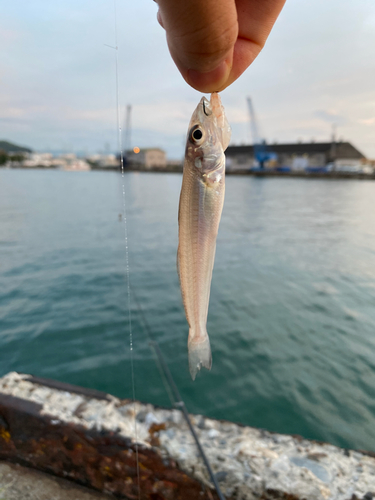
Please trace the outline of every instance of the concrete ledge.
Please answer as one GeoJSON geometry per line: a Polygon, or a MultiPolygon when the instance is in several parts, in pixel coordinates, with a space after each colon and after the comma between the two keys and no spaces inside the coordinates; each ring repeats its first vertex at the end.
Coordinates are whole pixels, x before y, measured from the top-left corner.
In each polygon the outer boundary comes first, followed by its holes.
{"type": "MultiPolygon", "coordinates": [[[[58,389],[53,387],[53,382],[12,372],[0,379],[0,458],[16,462],[64,477],[99,490],[127,498],[138,498],[137,470],[135,454],[138,446],[141,498],[157,500],[202,498],[209,500],[217,498],[195,444],[179,411],[157,408],[151,405],[116,398],[109,395],[57,383],[58,389]]],[[[278,434],[198,416],[191,416],[199,437],[222,489],[228,499],[245,500],[263,499],[314,500],[371,500],[375,495],[375,458],[369,454],[341,449],[328,444],[309,441],[299,437],[278,434]]]]}
{"type": "Polygon", "coordinates": [[[0,461],[0,496],[1,500],[98,500],[113,500],[113,496],[100,493],[76,484],[71,481],[64,480],[39,471],[18,465],[0,461]]]}

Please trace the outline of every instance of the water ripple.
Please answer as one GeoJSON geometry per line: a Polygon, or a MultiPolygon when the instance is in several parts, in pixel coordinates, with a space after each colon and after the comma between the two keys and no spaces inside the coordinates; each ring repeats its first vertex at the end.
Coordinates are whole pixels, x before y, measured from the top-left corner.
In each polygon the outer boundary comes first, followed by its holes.
{"type": "MultiPolygon", "coordinates": [[[[134,363],[137,398],[160,404],[170,404],[149,345],[145,321],[162,349],[189,410],[269,429],[328,441],[343,446],[375,450],[375,335],[375,183],[292,179],[228,178],[225,204],[218,241],[208,321],[213,354],[213,371],[202,373],[193,384],[187,371],[187,326],[181,302],[176,266],[178,196],[181,180],[180,175],[126,174],[131,285],[138,299],[131,302],[134,340],[134,363]]],[[[92,172],[83,176],[67,172],[0,170],[0,374],[14,369],[108,391],[123,397],[131,395],[127,296],[125,278],[123,225],[117,215],[122,212],[121,179],[116,173],[92,172]]]]}

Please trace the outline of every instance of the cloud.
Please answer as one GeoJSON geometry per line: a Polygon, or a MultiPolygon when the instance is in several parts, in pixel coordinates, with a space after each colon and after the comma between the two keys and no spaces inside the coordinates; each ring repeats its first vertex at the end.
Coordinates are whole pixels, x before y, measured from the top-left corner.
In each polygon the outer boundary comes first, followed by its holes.
{"type": "Polygon", "coordinates": [[[0,27],[0,43],[3,50],[5,45],[11,44],[18,40],[22,38],[22,32],[19,31],[14,29],[5,28],[1,26],[0,27]]]}
{"type": "Polygon", "coordinates": [[[371,117],[373,118],[363,119],[359,119],[358,122],[368,126],[374,125],[375,123],[375,117],[371,117]]]}
{"type": "Polygon", "coordinates": [[[347,119],[343,116],[338,114],[338,112],[334,110],[318,110],[314,112],[314,116],[321,120],[325,121],[325,122],[338,125],[342,125],[346,123],[347,119]]]}
{"type": "MultiPolygon", "coordinates": [[[[263,51],[252,66],[232,85],[222,93],[222,99],[233,130],[233,142],[249,141],[249,123],[246,96],[252,96],[261,132],[269,141],[292,142],[301,137],[305,140],[329,140],[332,124],[339,126],[339,132],[352,141],[369,156],[375,157],[375,141],[371,143],[371,136],[375,136],[374,106],[375,102],[375,60],[372,53],[375,42],[375,30],[371,29],[375,18],[373,2],[361,0],[355,6],[348,0],[331,0],[328,7],[326,0],[288,0],[263,51]]],[[[39,149],[49,146],[59,148],[64,143],[78,149],[96,150],[103,148],[104,142],[110,142],[114,150],[117,141],[116,118],[115,51],[105,47],[105,43],[114,45],[114,20],[113,3],[103,0],[92,0],[48,2],[36,0],[19,9],[19,2],[0,2],[0,136],[39,149]]],[[[118,43],[120,115],[123,125],[126,104],[132,104],[132,136],[141,146],[156,145],[165,148],[170,156],[180,157],[184,150],[184,140],[190,117],[202,95],[184,83],[169,54],[164,33],[156,21],[157,5],[149,0],[138,0],[138,2],[118,2],[118,43]]]]}

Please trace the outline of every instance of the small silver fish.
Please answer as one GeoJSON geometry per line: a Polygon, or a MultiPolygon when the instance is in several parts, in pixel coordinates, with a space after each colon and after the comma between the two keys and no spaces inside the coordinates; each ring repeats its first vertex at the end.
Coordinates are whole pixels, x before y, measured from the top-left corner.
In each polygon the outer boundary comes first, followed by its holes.
{"type": "Polygon", "coordinates": [[[212,361],[210,343],[206,328],[211,283],[216,247],[216,240],[224,201],[225,185],[225,157],[224,152],[230,142],[231,130],[226,118],[218,93],[212,93],[210,102],[203,96],[192,116],[188,131],[179,208],[179,242],[177,256],[177,264],[184,307],[189,327],[188,345],[190,373],[194,381],[197,372],[202,366],[211,370],[212,361]]]}

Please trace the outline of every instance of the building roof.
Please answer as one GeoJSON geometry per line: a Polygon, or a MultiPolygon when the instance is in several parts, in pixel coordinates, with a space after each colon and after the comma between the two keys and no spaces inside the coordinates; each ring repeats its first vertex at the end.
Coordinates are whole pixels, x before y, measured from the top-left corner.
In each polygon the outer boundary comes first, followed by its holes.
{"type": "Polygon", "coordinates": [[[144,152],[157,151],[164,153],[166,152],[162,149],[158,147],[148,147],[146,148],[140,148],[140,152],[144,152]]]}
{"type": "MultiPolygon", "coordinates": [[[[320,143],[316,142],[310,143],[304,143],[275,144],[266,144],[265,147],[266,151],[273,152],[277,154],[296,154],[300,155],[307,154],[321,154],[330,155],[332,152],[333,143],[329,142],[320,143]]],[[[366,157],[349,142],[337,142],[334,144],[336,149],[335,156],[337,158],[342,158],[363,159],[366,157]]],[[[234,156],[246,154],[253,155],[254,153],[254,149],[253,145],[248,145],[244,146],[229,146],[226,151],[226,156],[234,156]]]]}

